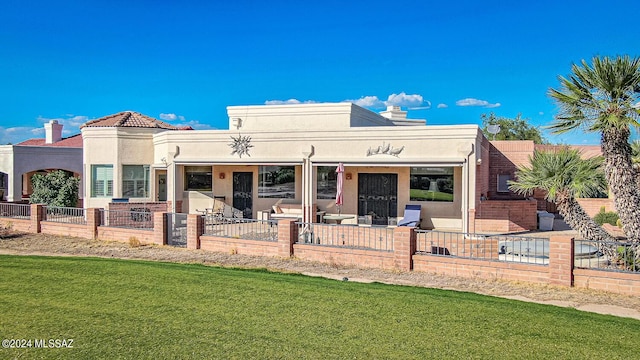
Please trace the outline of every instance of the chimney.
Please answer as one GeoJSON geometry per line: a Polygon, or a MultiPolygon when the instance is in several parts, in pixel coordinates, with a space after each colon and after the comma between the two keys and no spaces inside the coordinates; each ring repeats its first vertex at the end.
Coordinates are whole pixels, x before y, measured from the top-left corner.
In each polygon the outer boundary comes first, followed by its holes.
{"type": "Polygon", "coordinates": [[[50,120],[50,122],[44,124],[46,137],[44,142],[47,144],[52,144],[61,140],[62,138],[62,131],[63,125],[59,124],[57,120],[50,120]]]}
{"type": "Polygon", "coordinates": [[[402,111],[400,106],[387,106],[387,110],[382,112],[380,112],[380,115],[392,120],[406,120],[407,118],[407,113],[406,111],[402,111]]]}

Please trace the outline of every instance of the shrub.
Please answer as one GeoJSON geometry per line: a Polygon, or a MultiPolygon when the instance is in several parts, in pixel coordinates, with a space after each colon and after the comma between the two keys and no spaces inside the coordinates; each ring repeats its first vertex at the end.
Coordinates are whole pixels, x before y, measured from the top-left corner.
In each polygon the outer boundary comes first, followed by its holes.
{"type": "Polygon", "coordinates": [[[600,212],[596,214],[593,220],[599,225],[602,226],[604,223],[608,223],[615,226],[617,223],[619,219],[618,214],[615,212],[607,212],[604,207],[601,207],[600,212]]]}
{"type": "Polygon", "coordinates": [[[133,236],[129,238],[129,243],[130,247],[140,247],[141,245],[141,243],[137,237],[133,236]]]}

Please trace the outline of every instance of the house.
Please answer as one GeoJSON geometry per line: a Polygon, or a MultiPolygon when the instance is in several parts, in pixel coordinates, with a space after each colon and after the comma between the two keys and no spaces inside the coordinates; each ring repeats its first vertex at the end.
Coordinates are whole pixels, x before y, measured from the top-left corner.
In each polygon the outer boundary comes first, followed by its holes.
{"type": "MultiPolygon", "coordinates": [[[[163,203],[168,211],[191,213],[211,207],[216,198],[243,212],[245,217],[257,218],[259,211],[267,211],[284,200],[298,202],[305,209],[304,220],[312,220],[312,207],[332,215],[338,213],[334,201],[336,186],[335,169],[339,162],[344,164],[344,204],[339,212],[354,216],[342,223],[356,223],[359,217],[370,215],[374,224],[385,224],[402,215],[406,204],[422,204],[421,227],[473,231],[487,229],[491,219],[476,215],[482,205],[484,215],[494,212],[491,200],[481,204],[480,199],[488,181],[489,143],[477,125],[428,126],[424,120],[412,120],[398,107],[390,107],[380,115],[350,103],[323,103],[261,106],[231,106],[227,108],[229,129],[186,131],[136,112],[124,112],[88,122],[81,129],[83,136],[86,207],[108,207],[114,199],[151,204],[163,203]]],[[[508,222],[514,222],[523,229],[535,227],[535,211],[525,219],[504,219],[503,227],[509,230],[508,222]]],[[[502,205],[522,209],[522,202],[535,210],[535,202],[524,200],[501,204],[496,212],[503,212],[502,205]]]]}
{"type": "MultiPolygon", "coordinates": [[[[82,165],[83,152],[81,135],[79,134],[64,138],[62,136],[63,125],[54,120],[44,124],[46,138],[30,139],[14,145],[0,145],[0,199],[12,202],[26,200],[32,192],[31,181],[31,176],[37,173],[44,173],[56,170],[64,170],[76,177],[81,177],[83,172],[82,165]]],[[[80,198],[83,199],[82,190],[80,190],[80,198]]]]}

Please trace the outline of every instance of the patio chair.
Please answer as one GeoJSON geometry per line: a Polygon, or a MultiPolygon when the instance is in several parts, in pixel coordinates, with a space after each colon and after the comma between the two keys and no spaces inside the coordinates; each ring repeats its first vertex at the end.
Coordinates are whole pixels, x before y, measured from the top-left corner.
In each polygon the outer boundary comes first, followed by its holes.
{"type": "Polygon", "coordinates": [[[417,227],[421,220],[420,216],[421,214],[421,205],[417,205],[407,204],[405,207],[404,216],[402,220],[398,222],[397,226],[402,226],[417,227]]]}

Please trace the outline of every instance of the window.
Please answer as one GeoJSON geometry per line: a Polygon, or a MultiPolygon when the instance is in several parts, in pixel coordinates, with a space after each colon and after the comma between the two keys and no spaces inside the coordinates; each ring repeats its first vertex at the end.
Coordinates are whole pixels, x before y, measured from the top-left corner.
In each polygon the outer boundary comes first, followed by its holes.
{"type": "Polygon", "coordinates": [[[410,201],[430,201],[453,202],[454,167],[412,167],[410,174],[410,201]]]}
{"type": "Polygon", "coordinates": [[[202,191],[212,191],[212,166],[185,166],[185,190],[202,191]]]}
{"type": "Polygon", "coordinates": [[[113,197],[113,165],[91,165],[91,197],[113,197]]]}
{"type": "Polygon", "coordinates": [[[334,199],[336,195],[337,189],[337,180],[336,167],[320,166],[317,169],[317,199],[334,199]]]}
{"type": "Polygon", "coordinates": [[[499,174],[497,180],[497,192],[504,193],[508,193],[509,191],[508,185],[509,186],[508,182],[511,178],[511,174],[499,174]]]}
{"type": "Polygon", "coordinates": [[[261,198],[295,198],[295,168],[292,166],[259,166],[258,197],[261,198]]]}
{"type": "Polygon", "coordinates": [[[147,197],[149,188],[149,165],[123,165],[122,170],[122,197],[147,197]]]}

